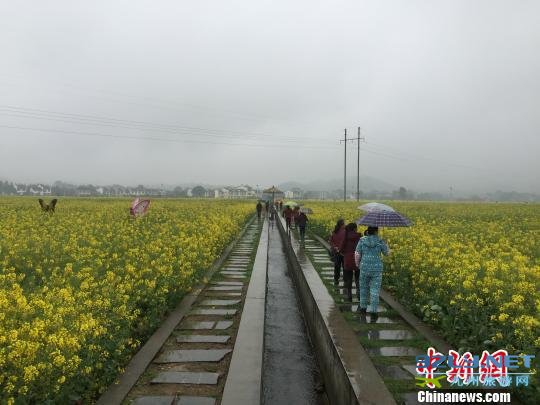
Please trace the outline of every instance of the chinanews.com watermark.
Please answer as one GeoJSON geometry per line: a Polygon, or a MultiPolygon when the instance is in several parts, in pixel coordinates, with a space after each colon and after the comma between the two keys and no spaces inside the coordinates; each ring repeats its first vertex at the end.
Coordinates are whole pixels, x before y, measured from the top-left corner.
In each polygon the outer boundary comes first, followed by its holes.
{"type": "Polygon", "coordinates": [[[511,355],[505,350],[498,350],[492,353],[484,350],[480,356],[468,352],[461,354],[451,349],[447,355],[438,352],[433,348],[429,348],[426,355],[416,356],[416,386],[423,390],[418,391],[418,403],[511,403],[510,387],[528,387],[530,377],[534,374],[532,365],[536,356],[527,354],[511,355]],[[497,392],[496,389],[502,389],[507,392],[497,392]],[[444,392],[434,390],[444,388],[444,392]],[[461,390],[457,393],[455,389],[461,390]]]}
{"type": "Polygon", "coordinates": [[[439,392],[426,390],[428,391],[419,391],[417,395],[418,402],[423,403],[435,403],[450,404],[454,403],[458,404],[463,403],[511,403],[511,392],[489,392],[485,393],[475,392],[439,392]]]}

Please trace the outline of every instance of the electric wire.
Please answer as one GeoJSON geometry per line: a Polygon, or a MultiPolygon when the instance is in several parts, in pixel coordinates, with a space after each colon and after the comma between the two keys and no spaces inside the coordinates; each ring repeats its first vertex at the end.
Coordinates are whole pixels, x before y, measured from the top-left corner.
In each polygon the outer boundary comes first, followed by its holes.
{"type": "Polygon", "coordinates": [[[270,138],[286,142],[298,142],[315,141],[321,143],[329,144],[334,144],[321,138],[307,137],[293,137],[279,136],[263,133],[231,130],[227,129],[216,129],[162,124],[144,121],[138,121],[78,114],[64,113],[42,110],[0,105],[0,114],[5,116],[71,123],[79,124],[103,126],[116,127],[128,129],[147,130],[160,131],[158,132],[181,134],[190,134],[208,137],[221,138],[262,139],[266,139],[270,138]]]}
{"type": "MultiPolygon", "coordinates": [[[[118,135],[93,132],[87,132],[66,130],[42,128],[16,126],[0,124],[0,128],[38,132],[53,133],[73,135],[73,134],[91,137],[114,138],[118,139],[141,140],[164,142],[179,143],[208,144],[216,145],[237,146],[264,148],[268,147],[279,148],[291,148],[291,145],[260,143],[253,144],[241,143],[233,143],[214,141],[187,139],[179,139],[143,136],[118,135]]],[[[301,148],[324,149],[333,148],[330,146],[304,145],[301,148]]]]}
{"type": "MultiPolygon", "coordinates": [[[[261,144],[223,142],[197,139],[171,138],[106,134],[99,133],[17,126],[1,125],[3,128],[54,133],[75,134],[86,136],[106,137],[110,138],[167,142],[226,145],[233,146],[286,148],[297,147],[294,143],[301,143],[301,148],[320,149],[325,148],[336,149],[333,142],[324,140],[320,138],[302,137],[281,137],[259,132],[242,131],[164,124],[147,121],[129,120],[103,116],[69,113],[8,105],[0,105],[0,115],[23,118],[78,124],[134,129],[140,131],[152,131],[183,136],[190,135],[194,136],[221,139],[226,138],[232,141],[249,141],[266,142],[261,144]],[[280,141],[280,144],[270,144],[269,141],[280,141]]],[[[485,171],[483,168],[443,161],[437,158],[404,152],[392,146],[383,145],[367,141],[362,141],[374,150],[363,147],[362,151],[374,155],[405,162],[409,162],[413,159],[422,159],[440,164],[472,170],[485,171]],[[397,151],[400,155],[392,154],[392,150],[397,151]]],[[[355,142],[357,138],[351,138],[346,141],[355,142]]]]}

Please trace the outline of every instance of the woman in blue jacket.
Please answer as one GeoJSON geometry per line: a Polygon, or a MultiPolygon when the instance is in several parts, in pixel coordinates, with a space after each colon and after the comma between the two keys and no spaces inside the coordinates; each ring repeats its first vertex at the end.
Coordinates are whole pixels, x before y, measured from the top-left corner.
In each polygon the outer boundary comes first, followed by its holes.
{"type": "Polygon", "coordinates": [[[356,247],[356,251],[360,259],[360,273],[359,304],[358,311],[364,313],[369,312],[376,315],[379,301],[379,293],[382,279],[383,265],[381,255],[387,255],[389,252],[388,247],[384,241],[378,237],[378,227],[368,227],[367,231],[367,235],[361,238],[356,247]],[[369,311],[367,303],[368,299],[368,292],[370,300],[369,311]]]}

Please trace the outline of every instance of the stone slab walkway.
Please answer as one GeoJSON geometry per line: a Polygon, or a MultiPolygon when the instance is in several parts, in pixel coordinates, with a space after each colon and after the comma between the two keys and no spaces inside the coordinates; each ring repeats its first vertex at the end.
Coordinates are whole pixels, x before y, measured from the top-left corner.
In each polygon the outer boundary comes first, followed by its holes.
{"type": "Polygon", "coordinates": [[[328,251],[329,245],[319,237],[309,238],[309,243],[302,247],[307,257],[311,260],[328,290],[355,332],[360,343],[366,350],[377,370],[388,386],[392,387],[392,391],[396,402],[411,405],[416,403],[415,378],[416,374],[415,365],[415,355],[425,354],[425,350],[428,346],[433,345],[444,352],[448,352],[448,345],[437,335],[402,306],[385,291],[381,291],[381,303],[378,309],[378,316],[374,317],[357,312],[358,306],[357,290],[353,288],[353,302],[349,303],[346,297],[342,278],[338,285],[334,285],[333,264],[328,257],[323,258],[320,248],[328,251]]]}
{"type": "Polygon", "coordinates": [[[200,292],[186,314],[175,328],[128,395],[125,402],[140,405],[160,404],[179,405],[209,405],[221,402],[225,383],[228,378],[231,356],[237,345],[237,334],[243,313],[246,296],[251,281],[252,271],[263,224],[255,221],[246,231],[210,281],[200,292]]]}

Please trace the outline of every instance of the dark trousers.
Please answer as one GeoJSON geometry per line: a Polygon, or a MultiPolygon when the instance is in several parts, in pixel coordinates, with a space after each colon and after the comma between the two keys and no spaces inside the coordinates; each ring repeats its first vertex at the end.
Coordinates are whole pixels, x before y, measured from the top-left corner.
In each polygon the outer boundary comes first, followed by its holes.
{"type": "Polygon", "coordinates": [[[257,210],[257,213],[258,219],[261,219],[261,210],[257,210]]]}
{"type": "Polygon", "coordinates": [[[354,276],[355,284],[358,291],[359,285],[359,270],[360,269],[356,268],[353,270],[344,270],[343,274],[344,280],[344,287],[347,289],[352,289],[352,284],[353,278],[354,276]]]}
{"type": "Polygon", "coordinates": [[[334,268],[334,279],[335,281],[339,281],[341,272],[341,270],[343,267],[343,261],[344,259],[342,255],[338,254],[337,253],[335,257],[334,268]]]}
{"type": "Polygon", "coordinates": [[[299,229],[300,237],[303,241],[305,237],[305,231],[306,227],[304,224],[303,226],[299,225],[299,229]]]}

